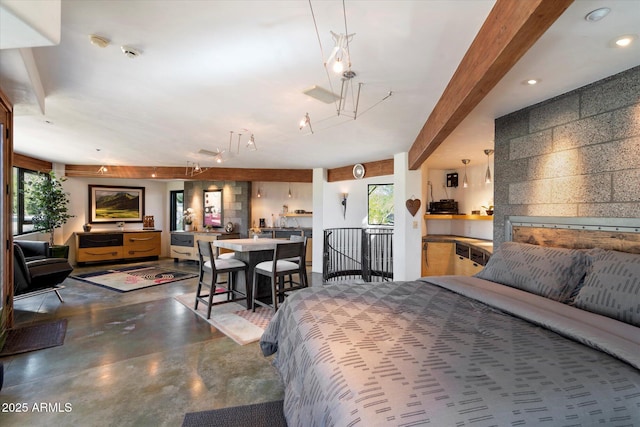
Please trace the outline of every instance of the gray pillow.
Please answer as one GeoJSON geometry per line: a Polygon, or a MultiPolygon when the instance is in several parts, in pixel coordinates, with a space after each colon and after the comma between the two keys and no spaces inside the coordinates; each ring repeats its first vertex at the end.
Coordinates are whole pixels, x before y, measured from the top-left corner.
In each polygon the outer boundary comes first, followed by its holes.
{"type": "Polygon", "coordinates": [[[590,252],[591,262],[583,283],[574,301],[574,305],[579,308],[619,320],[640,327],[640,255],[607,250],[590,252]]]}
{"type": "Polygon", "coordinates": [[[586,263],[586,256],[583,251],[568,249],[547,247],[515,242],[504,242],[491,257],[484,269],[475,275],[476,277],[495,282],[526,291],[561,302],[568,302],[572,292],[579,284],[585,273],[586,263]]]}

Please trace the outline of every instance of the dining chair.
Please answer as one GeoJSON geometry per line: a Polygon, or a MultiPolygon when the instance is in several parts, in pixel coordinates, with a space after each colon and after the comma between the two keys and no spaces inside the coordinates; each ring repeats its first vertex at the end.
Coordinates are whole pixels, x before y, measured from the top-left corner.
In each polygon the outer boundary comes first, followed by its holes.
{"type": "Polygon", "coordinates": [[[304,250],[302,256],[292,257],[287,259],[287,261],[298,263],[304,266],[302,277],[303,282],[304,286],[308,286],[308,280],[306,266],[306,259],[307,245],[308,239],[306,236],[298,235],[291,235],[289,238],[290,241],[303,242],[304,244],[304,250]]]}
{"type": "Polygon", "coordinates": [[[218,259],[214,257],[214,252],[211,246],[211,242],[199,240],[197,241],[199,258],[199,278],[195,301],[195,305],[194,309],[197,310],[199,302],[207,305],[207,319],[210,319],[212,307],[214,305],[246,299],[246,294],[236,289],[238,272],[244,272],[246,278],[248,267],[244,262],[236,259],[218,259]],[[227,281],[218,283],[218,275],[228,273],[227,281]],[[214,301],[214,297],[226,295],[226,300],[218,301],[214,301]],[[210,278],[207,282],[205,278],[207,272],[210,272],[210,278]],[[220,287],[220,285],[226,285],[226,287],[220,287]],[[236,295],[241,296],[236,299],[236,295]],[[208,287],[208,293],[202,293],[207,291],[208,287]]]}
{"type": "Polygon", "coordinates": [[[280,298],[284,298],[288,292],[307,287],[304,278],[304,271],[306,268],[303,262],[297,263],[286,259],[296,257],[303,260],[305,251],[304,242],[296,242],[292,243],[278,243],[274,251],[272,260],[259,263],[255,266],[253,277],[253,293],[251,305],[253,312],[256,304],[267,307],[270,307],[277,311],[280,298]],[[265,303],[257,299],[258,281],[258,275],[269,276],[271,284],[271,292],[272,304],[265,303]],[[299,278],[299,282],[294,282],[292,278],[294,274],[298,274],[299,278]]]}

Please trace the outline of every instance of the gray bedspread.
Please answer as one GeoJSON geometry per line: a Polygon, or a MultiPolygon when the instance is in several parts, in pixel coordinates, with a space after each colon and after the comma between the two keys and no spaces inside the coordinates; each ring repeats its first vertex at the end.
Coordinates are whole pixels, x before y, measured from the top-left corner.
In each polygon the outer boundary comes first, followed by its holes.
{"type": "Polygon", "coordinates": [[[509,288],[504,298],[497,297],[503,287],[481,279],[452,276],[426,279],[441,282],[439,286],[421,281],[313,287],[294,292],[274,316],[260,342],[264,355],[277,352],[273,361],[285,383],[285,413],[289,426],[418,426],[520,426],[524,425],[573,426],[640,426],[640,371],[633,365],[640,352],[640,329],[615,321],[600,329],[602,316],[583,320],[583,312],[553,301],[536,301],[539,297],[509,288]],[[506,313],[518,311],[520,305],[534,323],[506,313]],[[500,310],[477,300],[502,300],[500,310]],[[605,349],[606,353],[588,346],[584,342],[605,349]],[[576,341],[566,336],[588,335],[576,341]],[[455,292],[473,293],[473,299],[455,292]],[[568,312],[566,327],[561,318],[568,312]]]}

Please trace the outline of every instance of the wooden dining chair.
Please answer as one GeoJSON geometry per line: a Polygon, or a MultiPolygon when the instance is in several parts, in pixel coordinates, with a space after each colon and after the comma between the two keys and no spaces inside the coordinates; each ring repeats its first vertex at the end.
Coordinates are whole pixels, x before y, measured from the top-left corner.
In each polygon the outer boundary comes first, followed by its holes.
{"type": "Polygon", "coordinates": [[[197,240],[199,259],[199,278],[195,301],[195,309],[196,311],[200,302],[207,305],[207,319],[210,318],[213,305],[236,301],[246,299],[246,294],[236,289],[238,272],[244,272],[246,278],[248,267],[244,262],[236,259],[219,259],[214,257],[214,253],[210,242],[207,241],[197,240]],[[228,274],[227,281],[218,283],[218,275],[228,274]],[[214,301],[214,297],[226,295],[226,300],[218,301],[214,301]],[[210,280],[205,280],[206,273],[210,273],[210,280]]]}
{"type": "Polygon", "coordinates": [[[300,264],[304,267],[302,275],[302,279],[304,286],[308,286],[308,280],[306,266],[306,259],[307,245],[308,239],[306,236],[298,235],[291,235],[288,240],[299,242],[304,242],[304,250],[302,256],[287,258],[287,261],[291,261],[300,264]]]}
{"type": "Polygon", "coordinates": [[[306,287],[304,276],[304,271],[306,267],[303,262],[299,263],[287,260],[289,258],[298,257],[304,261],[304,253],[305,249],[304,242],[296,242],[292,243],[281,243],[277,244],[271,261],[264,261],[256,265],[254,269],[253,280],[253,293],[251,305],[253,312],[256,304],[267,307],[270,307],[277,311],[280,298],[284,298],[288,292],[306,287]],[[257,299],[258,281],[259,274],[270,278],[271,286],[271,290],[272,304],[265,303],[257,299]],[[298,275],[298,282],[294,282],[292,278],[294,274],[298,275]]]}

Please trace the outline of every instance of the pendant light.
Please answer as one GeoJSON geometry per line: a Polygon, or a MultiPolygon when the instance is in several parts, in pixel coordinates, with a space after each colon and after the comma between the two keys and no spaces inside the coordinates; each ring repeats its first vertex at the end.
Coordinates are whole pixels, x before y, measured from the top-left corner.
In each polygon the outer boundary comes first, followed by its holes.
{"type": "Polygon", "coordinates": [[[463,188],[468,188],[467,168],[467,164],[469,164],[471,160],[469,159],[462,159],[462,162],[465,166],[465,171],[463,181],[463,188]]]}
{"type": "Polygon", "coordinates": [[[290,183],[289,183],[288,198],[292,198],[291,187],[290,183]]]}
{"type": "Polygon", "coordinates": [[[492,182],[492,178],[490,168],[490,160],[489,162],[490,155],[494,153],[494,149],[485,149],[484,152],[487,156],[487,169],[485,175],[485,183],[487,183],[487,184],[492,182]]]}

